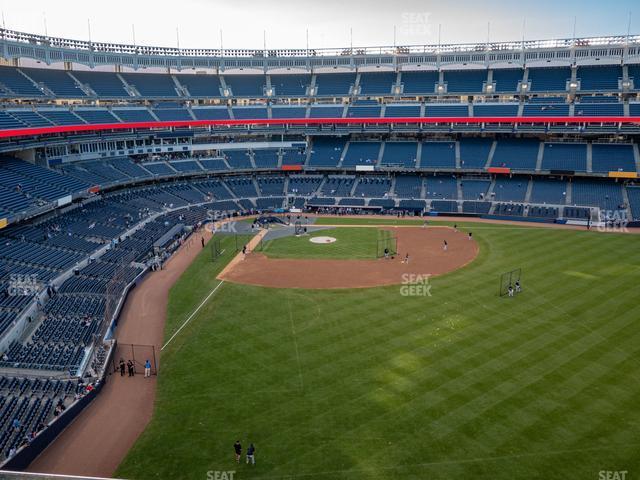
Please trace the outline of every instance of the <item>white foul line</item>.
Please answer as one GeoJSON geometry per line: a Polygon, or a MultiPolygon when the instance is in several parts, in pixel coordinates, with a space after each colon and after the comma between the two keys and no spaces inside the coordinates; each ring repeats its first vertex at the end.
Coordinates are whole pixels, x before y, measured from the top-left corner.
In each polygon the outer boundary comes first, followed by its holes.
{"type": "Polygon", "coordinates": [[[161,351],[165,349],[169,344],[178,334],[190,321],[199,311],[217,290],[223,283],[221,280],[220,282],[209,294],[193,312],[170,338],[161,348],[161,351]]]}

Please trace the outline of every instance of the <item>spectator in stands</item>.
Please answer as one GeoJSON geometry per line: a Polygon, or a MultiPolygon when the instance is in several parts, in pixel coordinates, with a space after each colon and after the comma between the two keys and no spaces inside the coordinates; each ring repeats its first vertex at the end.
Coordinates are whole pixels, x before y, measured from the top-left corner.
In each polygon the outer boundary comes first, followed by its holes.
{"type": "Polygon", "coordinates": [[[247,464],[252,463],[250,464],[255,465],[255,447],[253,443],[251,443],[248,448],[246,456],[246,462],[247,464]]]}
{"type": "Polygon", "coordinates": [[[235,458],[237,463],[240,463],[240,461],[242,450],[241,444],[239,440],[237,440],[234,444],[235,458]]]}
{"type": "Polygon", "coordinates": [[[13,427],[15,431],[16,431],[20,430],[21,424],[20,420],[17,417],[13,419],[12,425],[13,427]]]}
{"type": "Polygon", "coordinates": [[[123,376],[125,375],[125,363],[122,357],[119,362],[119,365],[120,375],[123,376]]]}
{"type": "Polygon", "coordinates": [[[145,378],[150,377],[151,365],[150,361],[147,359],[145,363],[145,371],[144,376],[145,378]]]}

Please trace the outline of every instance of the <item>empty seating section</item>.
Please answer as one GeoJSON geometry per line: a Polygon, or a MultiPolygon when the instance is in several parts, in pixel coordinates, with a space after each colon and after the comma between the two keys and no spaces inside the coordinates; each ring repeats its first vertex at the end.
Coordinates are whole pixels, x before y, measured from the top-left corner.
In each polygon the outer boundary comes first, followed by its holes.
{"type": "Polygon", "coordinates": [[[79,125],[87,123],[67,109],[63,109],[51,110],[46,110],[40,109],[38,113],[57,125],[79,125]]]}
{"type": "Polygon", "coordinates": [[[425,71],[421,72],[413,71],[403,71],[401,77],[401,82],[403,86],[403,94],[408,95],[414,94],[415,95],[433,95],[436,91],[436,84],[439,78],[439,73],[436,71],[425,71]]]}
{"type": "Polygon", "coordinates": [[[425,197],[433,199],[457,199],[458,196],[457,191],[457,180],[452,176],[437,175],[439,176],[428,176],[425,180],[425,197]]]}
{"type": "Polygon", "coordinates": [[[40,97],[44,96],[44,93],[34,85],[32,81],[22,74],[19,70],[12,67],[0,67],[0,87],[3,91],[3,96],[20,97],[40,97]]]}
{"type": "Polygon", "coordinates": [[[207,158],[208,159],[200,159],[199,162],[204,169],[206,170],[219,171],[223,171],[228,169],[228,167],[224,160],[220,158],[215,158],[211,159],[207,158]]]}
{"type": "Polygon", "coordinates": [[[154,117],[151,114],[146,108],[128,108],[126,109],[114,109],[113,113],[124,122],[148,122],[155,121],[154,117]]]}
{"type": "Polygon", "coordinates": [[[203,74],[195,74],[191,75],[184,74],[180,75],[175,75],[175,77],[181,85],[185,87],[191,97],[217,98],[221,96],[221,84],[220,79],[217,75],[203,74]]]}
{"type": "Polygon", "coordinates": [[[395,72],[383,72],[377,73],[369,72],[365,72],[360,74],[360,81],[359,86],[361,95],[390,95],[392,92],[392,88],[395,83],[397,75],[395,72]]]}
{"type": "Polygon", "coordinates": [[[545,143],[542,164],[542,170],[586,171],[587,155],[587,143],[545,143]]]}
{"type": "Polygon", "coordinates": [[[467,117],[469,114],[469,109],[468,105],[464,104],[427,104],[425,108],[425,117],[467,117]]]}
{"type": "Polygon", "coordinates": [[[27,124],[19,119],[15,116],[0,110],[0,127],[3,129],[11,129],[22,128],[26,126],[27,124]]]}
{"type": "Polygon", "coordinates": [[[330,74],[316,74],[316,92],[317,96],[347,96],[351,93],[351,88],[355,85],[356,75],[352,73],[334,73],[330,74]]]}
{"type": "Polygon", "coordinates": [[[350,106],[347,112],[347,118],[375,118],[380,117],[381,107],[376,105],[363,105],[359,106],[355,104],[354,106],[350,106]]]}
{"type": "Polygon", "coordinates": [[[522,202],[524,201],[528,185],[528,180],[517,178],[500,177],[496,179],[492,194],[493,199],[497,201],[503,201],[522,202]]]}
{"type": "Polygon", "coordinates": [[[238,169],[249,169],[253,168],[250,157],[249,156],[249,152],[245,150],[228,150],[224,152],[227,162],[231,168],[238,169]]]}
{"type": "Polygon", "coordinates": [[[616,91],[619,87],[619,81],[622,77],[622,67],[614,65],[609,66],[579,66],[577,72],[577,78],[580,82],[580,91],[592,91],[596,92],[607,91],[616,91]]]}
{"type": "Polygon", "coordinates": [[[153,110],[154,115],[161,121],[184,121],[193,120],[187,109],[183,108],[157,108],[153,110]]]}
{"type": "Polygon", "coordinates": [[[236,119],[264,119],[268,118],[268,112],[266,107],[234,107],[232,110],[233,114],[236,119]]]}
{"type": "Polygon", "coordinates": [[[530,203],[564,205],[565,203],[567,190],[567,185],[566,181],[547,179],[534,179],[532,185],[530,203]]]}
{"type": "MultiPolygon", "coordinates": [[[[29,110],[23,109],[25,110],[14,110],[10,111],[10,115],[14,117],[24,124],[28,126],[34,127],[49,126],[53,125],[53,123],[36,112],[29,110]]],[[[4,126],[0,125],[1,126],[4,128],[4,126]]]]}
{"type": "Polygon", "coordinates": [[[517,116],[518,112],[519,104],[512,104],[496,103],[494,104],[488,103],[486,104],[477,104],[473,106],[474,116],[479,117],[489,117],[493,116],[502,117],[508,117],[517,116]]]}
{"type": "Polygon", "coordinates": [[[381,166],[412,168],[416,168],[417,158],[417,142],[385,142],[383,154],[381,161],[381,166]]]}
{"type": "Polygon", "coordinates": [[[304,165],[306,158],[306,150],[302,149],[284,149],[282,152],[282,165],[304,165]]]}
{"type": "Polygon", "coordinates": [[[459,71],[444,71],[444,81],[447,93],[464,93],[483,92],[483,84],[487,79],[487,70],[463,70],[459,71]]]}
{"type": "Polygon", "coordinates": [[[387,196],[391,187],[391,182],[390,178],[384,177],[383,178],[377,177],[363,177],[358,180],[355,188],[354,195],[356,197],[361,197],[374,198],[387,196]]]}
{"type": "Polygon", "coordinates": [[[575,110],[575,116],[624,116],[624,108],[622,103],[608,103],[604,102],[588,103],[581,102],[575,104],[574,108],[575,110]]]}
{"type": "Polygon", "coordinates": [[[253,150],[254,161],[256,168],[274,169],[278,167],[279,159],[278,151],[274,149],[267,149],[263,150],[253,150]]]}
{"type": "Polygon", "coordinates": [[[569,116],[569,104],[559,103],[544,103],[536,102],[534,103],[525,103],[523,109],[523,116],[569,116]]]}
{"type": "Polygon", "coordinates": [[[487,180],[479,180],[472,179],[468,180],[462,180],[461,183],[462,198],[465,200],[476,200],[485,199],[488,190],[491,183],[491,181],[487,180]]]}
{"type": "Polygon", "coordinates": [[[231,89],[232,96],[241,97],[262,97],[265,95],[266,81],[266,77],[262,75],[251,75],[237,74],[235,75],[225,75],[224,80],[227,87],[231,89]]]}
{"type": "Polygon", "coordinates": [[[306,107],[293,107],[279,106],[275,106],[271,108],[272,118],[282,119],[283,118],[306,118],[306,107]]]}
{"type": "Polygon", "coordinates": [[[311,75],[303,74],[273,74],[270,75],[271,87],[275,96],[303,97],[307,95],[309,86],[311,82],[311,75]]]}
{"type": "Polygon", "coordinates": [[[181,172],[198,172],[202,171],[202,170],[196,161],[190,161],[173,161],[169,163],[176,171],[181,172]]]}
{"type": "Polygon", "coordinates": [[[343,113],[344,107],[340,106],[315,106],[315,105],[310,108],[309,117],[312,118],[341,118],[343,113]]]}
{"type": "Polygon", "coordinates": [[[143,167],[154,175],[160,176],[167,175],[171,175],[177,172],[167,164],[163,162],[149,162],[143,164],[143,167]]]}
{"type": "Polygon", "coordinates": [[[361,165],[368,165],[372,166],[377,164],[381,146],[381,142],[349,142],[342,166],[345,167],[351,167],[361,165]]]}
{"type": "Polygon", "coordinates": [[[321,188],[322,193],[324,196],[339,197],[343,197],[350,196],[355,181],[355,177],[328,176],[321,188]]]}
{"type": "Polygon", "coordinates": [[[421,168],[441,168],[454,169],[456,163],[455,142],[423,142],[422,147],[419,166],[421,168]]]}
{"type": "Polygon", "coordinates": [[[512,93],[517,92],[519,82],[522,80],[524,71],[521,69],[493,69],[492,74],[492,79],[495,86],[495,93],[512,93]]]}
{"type": "Polygon", "coordinates": [[[636,167],[633,149],[633,145],[629,144],[600,144],[594,143],[592,146],[592,171],[600,173],[614,171],[636,172],[636,167]]]}
{"type": "Polygon", "coordinates": [[[633,220],[640,220],[640,187],[636,186],[632,187],[627,187],[627,192],[629,203],[632,213],[633,220]]]}
{"type": "Polygon", "coordinates": [[[102,109],[90,109],[82,110],[78,109],[74,112],[85,121],[92,124],[107,124],[120,123],[108,110],[102,109]]]}
{"type": "Polygon", "coordinates": [[[491,167],[507,167],[516,170],[535,170],[540,145],[538,141],[523,139],[518,140],[512,139],[498,140],[491,163],[491,167]]]}
{"type": "Polygon", "coordinates": [[[87,96],[82,89],[66,71],[51,69],[45,69],[30,68],[21,70],[38,84],[44,86],[56,96],[66,98],[82,98],[87,96]]]}
{"type": "Polygon", "coordinates": [[[305,196],[310,196],[316,192],[323,181],[323,177],[319,176],[313,176],[298,175],[290,177],[288,185],[288,193],[305,196]]]}
{"type": "Polygon", "coordinates": [[[598,207],[604,210],[611,211],[624,210],[624,203],[621,184],[607,183],[600,181],[579,179],[575,179],[572,183],[572,204],[578,206],[589,206],[598,207]]]}
{"type": "Polygon", "coordinates": [[[523,216],[524,212],[524,204],[518,204],[508,203],[506,204],[497,204],[494,209],[494,215],[519,217],[523,216]]]}
{"type": "Polygon", "coordinates": [[[468,169],[483,169],[487,163],[491,149],[494,141],[490,139],[474,139],[464,139],[459,142],[460,148],[460,162],[461,168],[468,169]]]}
{"type": "Polygon", "coordinates": [[[103,72],[83,71],[73,71],[73,76],[81,83],[88,86],[98,97],[113,98],[125,98],[130,96],[128,92],[126,91],[125,86],[116,73],[103,72]]]}
{"type": "Polygon", "coordinates": [[[397,197],[404,198],[422,198],[422,190],[423,182],[421,178],[417,176],[399,175],[396,178],[394,193],[397,197]]]}
{"type": "Polygon", "coordinates": [[[258,186],[262,196],[278,196],[282,197],[284,193],[284,189],[285,181],[284,177],[274,177],[262,176],[257,179],[258,186]]]}
{"type": "Polygon", "coordinates": [[[197,120],[222,120],[230,118],[228,108],[224,107],[200,108],[194,107],[192,111],[197,120]]]}
{"type": "Polygon", "coordinates": [[[533,92],[562,92],[566,91],[566,86],[567,82],[571,77],[571,69],[568,67],[547,67],[543,68],[528,68],[528,80],[530,83],[530,90],[533,92]]]}
{"type": "Polygon", "coordinates": [[[138,73],[134,74],[130,73],[121,73],[121,77],[143,97],[158,98],[165,98],[178,97],[175,83],[173,79],[170,75],[160,74],[138,73]]]}
{"type": "Polygon", "coordinates": [[[332,138],[318,138],[314,140],[309,160],[309,167],[336,167],[340,161],[345,144],[344,139],[332,138]]]}
{"type": "Polygon", "coordinates": [[[384,117],[390,118],[407,117],[420,117],[420,105],[386,105],[384,113],[384,117]]]}
{"type": "Polygon", "coordinates": [[[239,178],[234,178],[226,179],[225,182],[230,189],[236,196],[241,197],[258,197],[257,192],[254,184],[252,178],[246,178],[243,177],[239,178]]]}

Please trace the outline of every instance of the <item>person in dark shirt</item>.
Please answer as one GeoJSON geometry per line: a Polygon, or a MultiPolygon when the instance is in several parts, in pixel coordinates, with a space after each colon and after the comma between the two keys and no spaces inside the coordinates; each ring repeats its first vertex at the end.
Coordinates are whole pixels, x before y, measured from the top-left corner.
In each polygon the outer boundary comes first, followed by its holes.
{"type": "Polygon", "coordinates": [[[239,463],[240,461],[242,451],[242,447],[240,442],[238,439],[234,444],[234,446],[236,462],[239,463]]]}
{"type": "Polygon", "coordinates": [[[247,464],[252,463],[250,464],[255,465],[255,447],[253,443],[251,443],[247,451],[246,458],[246,462],[247,464]]]}

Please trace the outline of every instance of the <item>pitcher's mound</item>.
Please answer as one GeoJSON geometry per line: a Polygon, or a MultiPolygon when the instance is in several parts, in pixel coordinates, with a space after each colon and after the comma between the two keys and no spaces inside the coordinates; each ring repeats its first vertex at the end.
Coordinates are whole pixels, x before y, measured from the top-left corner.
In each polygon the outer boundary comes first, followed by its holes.
{"type": "Polygon", "coordinates": [[[310,239],[309,241],[316,244],[325,244],[332,243],[336,242],[336,238],[328,236],[318,236],[310,239]]]}

